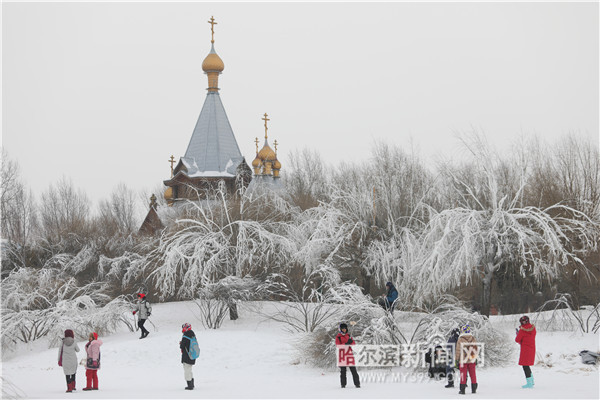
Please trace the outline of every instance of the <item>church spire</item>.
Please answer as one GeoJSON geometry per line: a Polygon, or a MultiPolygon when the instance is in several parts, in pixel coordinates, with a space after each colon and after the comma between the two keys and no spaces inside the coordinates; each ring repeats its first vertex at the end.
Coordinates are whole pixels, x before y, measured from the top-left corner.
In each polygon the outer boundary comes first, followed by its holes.
{"type": "MultiPolygon", "coordinates": [[[[263,148],[258,152],[258,138],[256,138],[257,150],[257,154],[255,159],[252,164],[254,169],[255,175],[265,175],[272,176],[275,178],[279,178],[279,171],[281,168],[281,164],[277,159],[276,152],[268,145],[268,127],[267,122],[270,121],[266,112],[263,117],[265,132],[265,139],[263,148]]],[[[277,141],[275,141],[275,149],[277,146],[277,141]]]]}
{"type": "Polygon", "coordinates": [[[211,25],[211,51],[203,61],[202,66],[203,71],[207,74],[208,78],[208,83],[209,87],[207,89],[209,93],[212,92],[218,93],[218,77],[224,69],[224,64],[220,57],[217,54],[214,48],[214,27],[217,23],[211,15],[211,19],[207,22],[211,25]]]}

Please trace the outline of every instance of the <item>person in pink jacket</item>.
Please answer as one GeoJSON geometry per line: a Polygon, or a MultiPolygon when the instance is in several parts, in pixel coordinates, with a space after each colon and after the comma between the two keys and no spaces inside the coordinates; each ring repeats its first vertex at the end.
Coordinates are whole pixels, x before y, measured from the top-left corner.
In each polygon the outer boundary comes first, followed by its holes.
{"type": "Polygon", "coordinates": [[[84,346],[87,354],[86,367],[86,374],[87,384],[85,388],[83,388],[84,391],[91,390],[98,390],[98,383],[97,370],[100,369],[100,347],[103,343],[98,337],[97,333],[94,332],[89,334],[89,342],[84,346]]]}

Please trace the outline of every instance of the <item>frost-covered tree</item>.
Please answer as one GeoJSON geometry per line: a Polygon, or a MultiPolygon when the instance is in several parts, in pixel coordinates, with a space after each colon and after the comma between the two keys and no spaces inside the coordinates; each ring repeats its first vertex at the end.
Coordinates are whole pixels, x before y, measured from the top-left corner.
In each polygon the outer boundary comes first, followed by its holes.
{"type": "Polygon", "coordinates": [[[451,181],[465,199],[464,205],[439,211],[429,208],[430,218],[420,237],[421,254],[409,277],[420,285],[423,299],[446,291],[463,283],[469,283],[474,279],[481,280],[483,287],[482,313],[489,315],[492,281],[502,269],[514,269],[522,276],[530,276],[539,283],[543,278],[554,279],[560,275],[561,269],[570,261],[585,271],[585,267],[578,256],[597,247],[598,226],[586,214],[567,206],[558,204],[542,209],[537,207],[520,205],[521,195],[525,185],[524,176],[513,197],[503,193],[497,174],[499,170],[496,157],[483,145],[472,148],[477,162],[475,166],[482,179],[474,180],[475,184],[466,182],[450,171],[451,181]]]}
{"type": "Polygon", "coordinates": [[[89,232],[89,223],[90,202],[86,194],[81,189],[76,189],[72,181],[64,177],[55,185],[50,185],[48,189],[42,194],[39,206],[40,213],[41,235],[51,246],[57,245],[63,241],[69,241],[74,245],[70,247],[79,247],[79,240],[89,232]]]}
{"type": "Polygon", "coordinates": [[[173,296],[180,298],[194,298],[201,287],[218,281],[229,276],[243,277],[266,273],[274,269],[287,268],[296,249],[293,243],[283,233],[287,226],[277,221],[264,220],[260,222],[254,220],[238,219],[245,215],[239,212],[237,220],[233,218],[222,190],[218,190],[209,200],[187,203],[196,213],[196,217],[176,220],[176,226],[165,232],[156,250],[151,253],[146,267],[153,269],[149,276],[156,284],[162,299],[173,296]]]}
{"type": "Polygon", "coordinates": [[[141,222],[138,214],[137,201],[137,197],[134,191],[127,187],[124,183],[120,183],[113,191],[109,199],[100,201],[99,206],[99,214],[97,219],[98,229],[103,233],[107,235],[114,235],[117,233],[121,235],[128,235],[137,232],[141,222]]]}
{"type": "Polygon", "coordinates": [[[2,270],[3,274],[18,266],[26,266],[27,262],[26,254],[29,247],[35,239],[36,215],[35,203],[33,195],[22,182],[18,163],[10,158],[4,149],[2,151],[0,186],[0,203],[2,248],[2,270]]]}

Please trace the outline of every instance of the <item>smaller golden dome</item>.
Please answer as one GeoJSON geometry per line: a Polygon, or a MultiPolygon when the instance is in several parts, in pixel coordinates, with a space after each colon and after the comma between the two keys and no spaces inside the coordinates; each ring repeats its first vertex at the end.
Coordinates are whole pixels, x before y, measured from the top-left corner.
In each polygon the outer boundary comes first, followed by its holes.
{"type": "Polygon", "coordinates": [[[204,72],[214,71],[221,72],[224,70],[224,64],[222,60],[216,53],[213,46],[211,49],[211,51],[204,60],[202,64],[202,68],[204,72]]]}
{"type": "Polygon", "coordinates": [[[265,145],[264,146],[259,152],[257,156],[259,158],[264,161],[271,161],[276,160],[276,155],[272,148],[265,141],[265,145]]]}
{"type": "Polygon", "coordinates": [[[273,164],[273,169],[277,169],[277,170],[281,169],[281,163],[276,159],[273,164]]]}
{"type": "Polygon", "coordinates": [[[261,161],[259,157],[258,158],[258,154],[257,157],[253,160],[252,165],[254,167],[259,167],[261,163],[261,161]]]}
{"type": "Polygon", "coordinates": [[[164,194],[164,198],[167,200],[169,200],[173,198],[173,191],[172,187],[168,187],[165,191],[164,194]]]}

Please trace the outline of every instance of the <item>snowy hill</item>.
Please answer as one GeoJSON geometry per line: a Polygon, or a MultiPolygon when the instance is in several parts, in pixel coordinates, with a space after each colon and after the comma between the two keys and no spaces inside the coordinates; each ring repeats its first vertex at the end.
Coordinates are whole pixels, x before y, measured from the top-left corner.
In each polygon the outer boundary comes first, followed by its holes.
{"type": "MultiPolygon", "coordinates": [[[[85,369],[80,366],[77,373],[77,392],[65,393],[66,386],[62,368],[57,366],[57,348],[48,349],[41,343],[20,347],[14,354],[6,355],[1,367],[5,393],[11,393],[28,398],[319,398],[347,399],[360,398],[457,398],[458,388],[444,389],[445,382],[431,379],[409,379],[403,382],[379,382],[387,371],[359,369],[362,381],[361,389],[339,387],[339,371],[324,371],[301,363],[293,343],[302,336],[289,334],[276,322],[268,321],[254,313],[248,304],[240,307],[240,320],[226,321],[220,330],[204,330],[197,316],[197,307],[191,302],[153,304],[152,324],[145,324],[151,333],[146,339],[138,340],[139,333],[132,333],[125,330],[102,338],[102,368],[98,373],[100,391],[82,392],[85,382],[85,369]],[[181,325],[184,321],[191,323],[201,347],[201,355],[194,368],[196,390],[186,392],[178,344],[181,337],[181,325]]],[[[479,398],[599,398],[599,381],[598,366],[582,365],[578,352],[584,349],[597,351],[599,347],[599,335],[564,332],[540,332],[537,337],[537,364],[532,368],[536,384],[534,389],[520,389],[525,382],[523,371],[517,364],[518,352],[513,353],[514,363],[502,368],[477,368],[479,398]]],[[[518,316],[491,317],[494,325],[513,336],[518,316]]],[[[399,367],[392,369],[394,373],[407,372],[399,367]]],[[[82,350],[85,342],[80,340],[79,345],[82,350]]],[[[83,358],[83,349],[78,357],[83,358]]]]}

